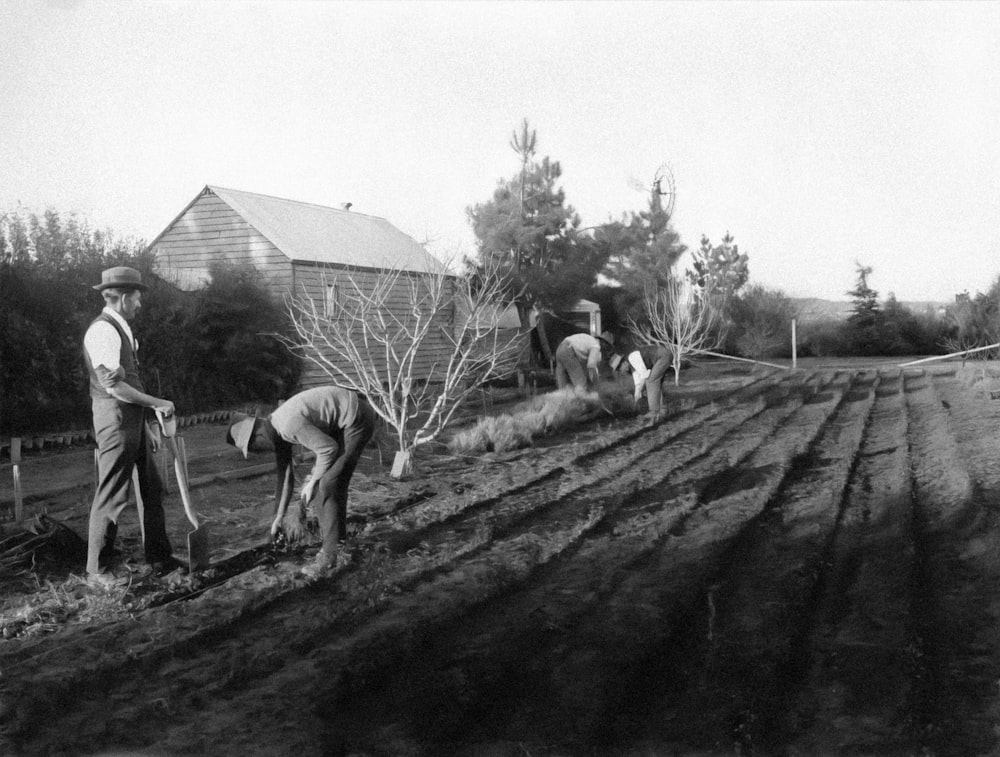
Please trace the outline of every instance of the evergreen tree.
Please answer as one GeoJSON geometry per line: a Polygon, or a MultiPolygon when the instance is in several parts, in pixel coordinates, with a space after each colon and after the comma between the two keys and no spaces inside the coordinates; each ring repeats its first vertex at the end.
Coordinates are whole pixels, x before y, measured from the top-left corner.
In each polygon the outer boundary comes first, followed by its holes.
{"type": "Polygon", "coordinates": [[[745,284],[749,277],[748,257],[745,253],[741,255],[732,235],[727,231],[720,245],[713,247],[707,236],[702,236],[699,250],[694,254],[692,280],[698,286],[720,297],[728,299],[745,284]]]}
{"type": "Polygon", "coordinates": [[[654,183],[646,210],[631,214],[620,221],[611,222],[597,228],[595,240],[604,247],[608,262],[603,273],[618,285],[614,294],[615,309],[625,321],[629,318],[640,322],[644,318],[646,290],[651,287],[657,289],[669,286],[674,266],[687,249],[670,224],[670,217],[663,206],[659,186],[654,183]]]}
{"type": "Polygon", "coordinates": [[[31,253],[30,240],[27,227],[22,217],[18,212],[11,214],[5,214],[5,229],[8,246],[9,261],[16,266],[28,265],[31,261],[31,253]]]}
{"type": "Polygon", "coordinates": [[[495,266],[505,280],[508,296],[517,309],[523,330],[529,330],[531,309],[550,312],[571,306],[589,291],[606,259],[606,250],[580,229],[580,219],[573,207],[567,204],[564,191],[558,184],[562,172],[559,162],[546,157],[539,161],[534,160],[536,136],[524,121],[520,135],[515,132],[510,145],[521,158],[521,171],[516,177],[499,182],[490,200],[467,208],[467,214],[477,239],[478,259],[473,266],[495,266]]]}
{"type": "Polygon", "coordinates": [[[4,212],[0,214],[0,266],[8,265],[12,262],[10,254],[10,247],[7,241],[5,232],[8,224],[8,215],[4,212]]]}
{"type": "Polygon", "coordinates": [[[877,326],[880,310],[878,300],[878,292],[869,286],[868,277],[873,273],[873,268],[869,266],[864,266],[856,262],[857,281],[854,288],[846,293],[853,299],[852,314],[849,318],[856,327],[867,328],[877,326]]]}

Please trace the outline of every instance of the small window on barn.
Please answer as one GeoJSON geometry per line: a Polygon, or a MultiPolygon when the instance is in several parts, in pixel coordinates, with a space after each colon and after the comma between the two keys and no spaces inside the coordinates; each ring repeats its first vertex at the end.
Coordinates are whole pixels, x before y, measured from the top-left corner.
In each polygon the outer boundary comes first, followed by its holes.
{"type": "Polygon", "coordinates": [[[336,283],[327,283],[325,288],[324,309],[324,313],[325,317],[330,318],[336,317],[338,310],[338,288],[336,283]]]}

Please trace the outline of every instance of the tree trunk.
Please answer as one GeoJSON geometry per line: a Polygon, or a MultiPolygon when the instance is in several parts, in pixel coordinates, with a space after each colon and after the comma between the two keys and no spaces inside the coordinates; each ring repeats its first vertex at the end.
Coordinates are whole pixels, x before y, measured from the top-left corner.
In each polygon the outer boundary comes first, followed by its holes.
{"type": "Polygon", "coordinates": [[[536,327],[542,352],[547,363],[547,368],[551,369],[554,361],[554,357],[548,340],[544,322],[544,313],[539,313],[536,322],[536,327]]]}
{"type": "Polygon", "coordinates": [[[391,477],[395,479],[399,479],[411,473],[413,468],[412,453],[409,449],[405,451],[400,450],[395,453],[394,461],[391,471],[391,477]]]}

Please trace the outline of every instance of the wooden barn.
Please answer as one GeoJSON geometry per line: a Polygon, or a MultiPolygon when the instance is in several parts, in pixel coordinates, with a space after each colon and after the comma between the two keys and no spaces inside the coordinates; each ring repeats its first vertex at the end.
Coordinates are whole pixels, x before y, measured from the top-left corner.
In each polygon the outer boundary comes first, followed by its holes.
{"type": "MultiPolygon", "coordinates": [[[[321,313],[336,293],[334,281],[338,273],[346,273],[363,286],[373,284],[380,271],[401,270],[412,276],[447,273],[446,268],[417,242],[384,219],[361,213],[207,185],[150,244],[156,273],[182,290],[191,291],[209,284],[212,264],[251,265],[260,271],[275,297],[308,295],[321,313]]],[[[417,375],[424,375],[446,347],[443,337],[438,343],[428,339],[426,353],[419,356],[417,375]]],[[[301,389],[332,381],[328,375],[307,360],[301,382],[301,389]]],[[[405,293],[400,291],[400,301],[389,303],[407,313],[405,293]]]]}

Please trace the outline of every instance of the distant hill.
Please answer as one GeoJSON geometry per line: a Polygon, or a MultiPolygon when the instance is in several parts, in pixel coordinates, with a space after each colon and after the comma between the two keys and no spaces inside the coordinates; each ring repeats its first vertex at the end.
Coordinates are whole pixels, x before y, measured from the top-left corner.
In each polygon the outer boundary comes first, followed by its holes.
{"type": "MultiPolygon", "coordinates": [[[[793,298],[791,300],[799,312],[799,322],[805,322],[825,320],[844,320],[851,315],[853,304],[850,300],[837,301],[814,298],[793,298]]],[[[922,314],[929,309],[936,311],[949,303],[926,301],[901,301],[901,304],[915,314],[922,314]]]]}

